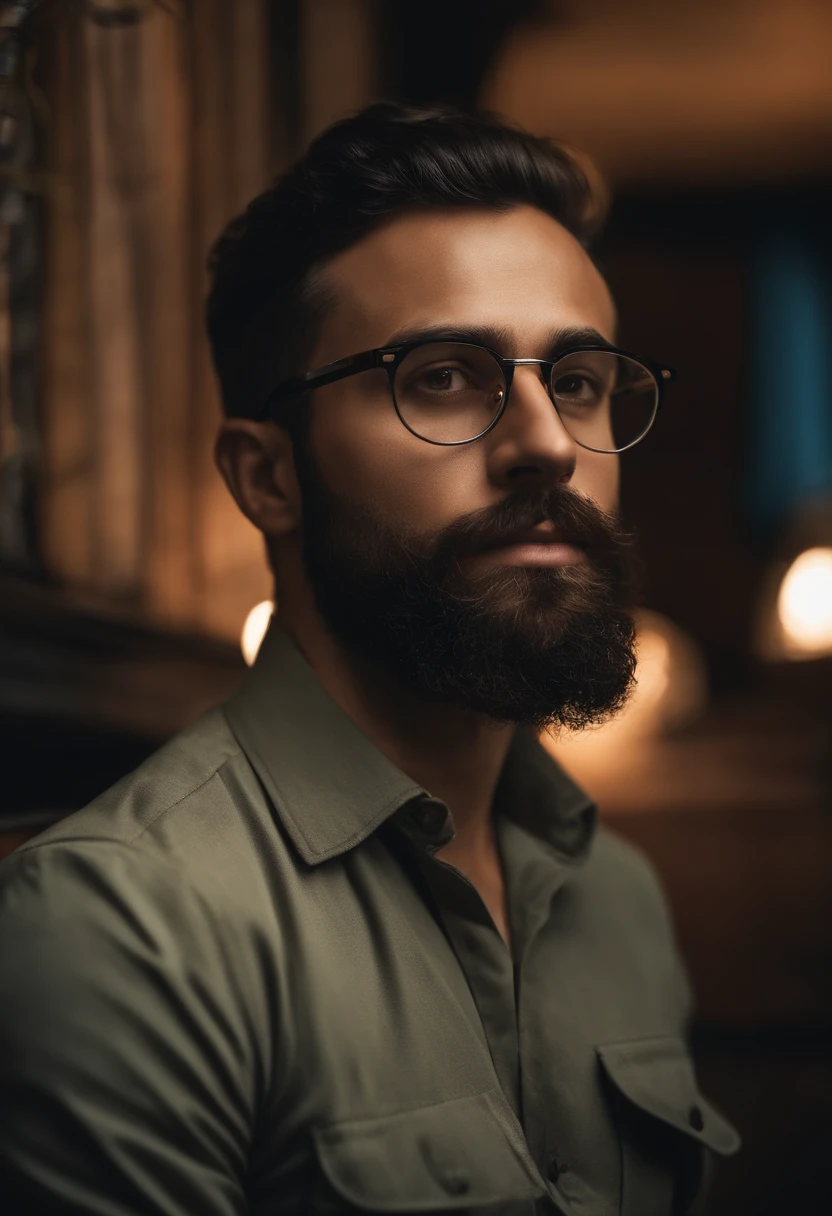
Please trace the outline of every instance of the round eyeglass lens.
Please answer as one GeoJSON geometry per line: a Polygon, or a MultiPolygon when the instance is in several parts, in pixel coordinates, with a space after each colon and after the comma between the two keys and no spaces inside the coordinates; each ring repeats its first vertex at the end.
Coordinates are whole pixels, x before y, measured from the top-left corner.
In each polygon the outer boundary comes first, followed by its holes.
{"type": "Polygon", "coordinates": [[[403,423],[420,438],[439,444],[461,443],[476,438],[489,428],[502,408],[507,388],[501,366],[488,352],[477,346],[448,342],[422,345],[409,352],[398,366],[394,377],[393,392],[396,408],[403,423]]]}
{"type": "Polygon", "coordinates": [[[561,421],[574,440],[584,447],[601,452],[620,452],[638,442],[649,430],[655,418],[659,393],[657,381],[649,369],[634,359],[606,351],[582,351],[567,355],[556,363],[551,374],[552,395],[561,421]]]}

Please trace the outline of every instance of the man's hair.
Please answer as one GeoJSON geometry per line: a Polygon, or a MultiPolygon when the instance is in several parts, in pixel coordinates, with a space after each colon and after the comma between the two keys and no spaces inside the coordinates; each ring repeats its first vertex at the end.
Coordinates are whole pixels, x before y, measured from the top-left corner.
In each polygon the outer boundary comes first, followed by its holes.
{"type": "Polygon", "coordinates": [[[306,371],[328,300],[321,266],[394,216],[418,209],[477,208],[499,212],[526,204],[547,212],[587,247],[603,217],[603,200],[582,166],[565,147],[487,116],[442,108],[425,109],[385,102],[373,105],[325,130],[310,146],[307,153],[228,225],[211,251],[208,265],[212,280],[206,311],[208,333],[227,415],[256,416],[276,382],[306,371]]]}

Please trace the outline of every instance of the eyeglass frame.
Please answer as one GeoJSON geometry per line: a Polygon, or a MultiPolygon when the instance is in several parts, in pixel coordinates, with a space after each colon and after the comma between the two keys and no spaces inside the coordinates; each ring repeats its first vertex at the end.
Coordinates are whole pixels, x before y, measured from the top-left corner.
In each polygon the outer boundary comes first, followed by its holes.
{"type": "Polygon", "coordinates": [[[544,384],[560,421],[574,442],[584,449],[602,454],[621,454],[643,440],[652,428],[662,403],[664,385],[676,380],[676,371],[665,365],[609,344],[580,344],[561,351],[555,359],[525,358],[506,358],[484,344],[430,336],[362,352],[337,360],[306,373],[280,382],[267,396],[256,419],[263,421],[280,398],[295,396],[366,371],[382,368],[387,372],[391,400],[397,416],[404,427],[422,441],[438,446],[461,446],[480,440],[495,427],[505,412],[510,397],[515,368],[519,366],[536,366],[549,368],[544,384]],[[471,347],[488,353],[501,368],[505,384],[505,393],[497,413],[487,427],[470,439],[447,441],[427,439],[412,428],[403,416],[396,398],[394,383],[398,367],[412,351],[424,346],[441,344],[471,347]],[[566,358],[580,353],[605,353],[630,359],[646,369],[653,377],[656,387],[656,401],[649,425],[639,437],[623,447],[615,449],[597,449],[589,447],[575,438],[562,418],[553,394],[552,385],[554,367],[566,358]]]}

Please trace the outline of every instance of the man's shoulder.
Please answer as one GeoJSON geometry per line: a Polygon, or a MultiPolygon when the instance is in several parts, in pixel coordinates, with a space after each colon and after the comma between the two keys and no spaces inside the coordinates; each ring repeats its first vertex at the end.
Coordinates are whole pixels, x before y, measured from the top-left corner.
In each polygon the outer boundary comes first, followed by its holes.
{"type": "Polygon", "coordinates": [[[239,852],[250,838],[251,817],[269,818],[257,781],[226,720],[221,707],[208,711],[85,807],[69,815],[27,842],[0,864],[0,875],[8,881],[11,871],[37,863],[36,859],[60,854],[123,857],[129,867],[166,872],[177,882],[196,882],[203,871],[233,864],[235,850],[239,852]]]}
{"type": "Polygon", "coordinates": [[[254,1096],[268,1085],[268,1036],[275,1017],[269,999],[276,986],[259,945],[264,903],[258,894],[256,864],[240,845],[226,766],[235,764],[238,752],[228,729],[211,713],[86,807],[12,853],[0,865],[0,1186],[4,1196],[11,1180],[25,1180],[27,1200],[15,1205],[15,1211],[57,1210],[135,1212],[138,1190],[148,1178],[147,1205],[161,1193],[159,1179],[171,1182],[166,1211],[212,1211],[209,1193],[223,1191],[223,1211],[243,1211],[242,1180],[254,1119],[254,1096]],[[127,1152],[123,1127],[129,1127],[136,1153],[127,1152]],[[200,1118],[188,1118],[197,1103],[200,1118]]]}
{"type": "Polygon", "coordinates": [[[586,868],[588,880],[593,884],[597,898],[613,905],[619,913],[630,919],[636,918],[646,930],[651,925],[663,933],[670,933],[670,917],[666,898],[660,877],[652,862],[642,850],[613,829],[602,825],[596,835],[589,863],[586,868]]]}
{"type": "Polygon", "coordinates": [[[623,881],[640,886],[654,885],[657,881],[655,868],[643,850],[605,823],[599,826],[593,843],[592,856],[593,862],[607,873],[623,881]]]}
{"type": "Polygon", "coordinates": [[[258,968],[253,955],[260,930],[274,931],[273,885],[291,864],[254,773],[226,723],[221,708],[210,711],[87,806],[31,840],[0,862],[0,955],[6,955],[0,971],[0,992],[12,971],[14,986],[20,987],[27,954],[35,950],[45,965],[64,977],[55,992],[74,992],[82,980],[62,971],[62,958],[88,957],[91,972],[84,983],[95,988],[99,975],[118,976],[128,960],[138,978],[145,961],[180,980],[188,974],[220,975],[222,957],[233,958],[237,983],[250,991],[258,968]]]}

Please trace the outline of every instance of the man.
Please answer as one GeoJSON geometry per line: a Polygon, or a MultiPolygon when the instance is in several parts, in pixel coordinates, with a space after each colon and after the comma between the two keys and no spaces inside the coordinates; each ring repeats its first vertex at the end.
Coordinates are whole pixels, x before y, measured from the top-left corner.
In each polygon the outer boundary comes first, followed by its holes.
{"type": "Polygon", "coordinates": [[[627,539],[616,520],[619,454],[649,430],[668,369],[615,348],[613,301],[586,249],[597,209],[583,172],[561,148],[482,118],[378,105],[324,133],[303,160],[229,227],[213,252],[208,324],[227,414],[217,441],[218,466],[240,508],[263,534],[276,585],[276,619],[242,688],[91,805],[18,851],[3,872],[0,1153],[9,1192],[22,1211],[211,1216],[355,1211],[670,1216],[700,1204],[712,1155],[735,1151],[737,1135],[698,1092],[684,1040],[689,999],[659,891],[646,862],[595,824],[594,808],[534,739],[538,727],[594,723],[622,704],[634,673],[627,539]]]}

